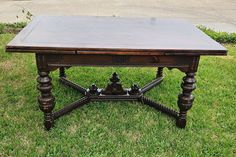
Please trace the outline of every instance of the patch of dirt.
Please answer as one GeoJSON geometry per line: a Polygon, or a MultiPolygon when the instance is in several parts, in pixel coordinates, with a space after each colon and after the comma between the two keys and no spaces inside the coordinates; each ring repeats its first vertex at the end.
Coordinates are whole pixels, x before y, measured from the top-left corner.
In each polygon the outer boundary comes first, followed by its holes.
{"type": "Polygon", "coordinates": [[[15,66],[15,62],[14,64],[11,60],[5,60],[7,61],[0,62],[0,67],[6,71],[10,70],[15,66]]]}

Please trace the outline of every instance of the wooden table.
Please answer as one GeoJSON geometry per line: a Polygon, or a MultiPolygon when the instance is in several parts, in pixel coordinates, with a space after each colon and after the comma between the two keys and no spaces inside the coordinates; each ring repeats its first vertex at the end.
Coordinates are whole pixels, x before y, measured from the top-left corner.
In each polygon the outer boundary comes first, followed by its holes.
{"type": "Polygon", "coordinates": [[[175,118],[177,127],[184,128],[186,125],[186,119],[187,111],[191,108],[194,98],[192,91],[196,88],[195,83],[195,73],[197,72],[200,56],[209,55],[227,55],[227,50],[219,44],[211,39],[191,24],[183,20],[173,20],[150,18],[131,18],[109,17],[51,16],[37,17],[20,32],[6,47],[7,52],[35,53],[38,71],[38,76],[37,80],[38,84],[37,88],[41,93],[38,99],[40,109],[44,112],[45,119],[44,122],[45,128],[48,130],[54,125],[54,120],[68,113],[74,109],[92,101],[115,100],[123,100],[138,101],[151,106],[175,118]],[[65,69],[73,66],[117,66],[130,67],[134,66],[143,67],[158,67],[156,78],[151,82],[141,88],[137,85],[133,85],[128,89],[124,89],[120,83],[118,75],[115,72],[110,79],[111,83],[102,90],[93,84],[87,89],[70,81],[66,78],[65,69]],[[178,102],[179,112],[173,110],[151,100],[144,96],[143,94],[163,81],[163,67],[171,69],[175,67],[186,74],[181,85],[182,92],[178,97],[178,102]],[[59,78],[60,82],[78,91],[84,95],[82,98],[58,111],[52,112],[55,105],[55,99],[51,91],[52,87],[50,72],[59,68],[59,78]]]}

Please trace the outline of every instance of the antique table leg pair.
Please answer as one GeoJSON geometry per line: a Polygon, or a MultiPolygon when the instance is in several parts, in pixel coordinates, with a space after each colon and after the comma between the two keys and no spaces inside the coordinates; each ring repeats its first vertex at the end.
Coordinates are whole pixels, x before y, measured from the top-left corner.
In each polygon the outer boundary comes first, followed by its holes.
{"type": "MultiPolygon", "coordinates": [[[[89,89],[86,89],[70,81],[66,78],[65,69],[66,66],[61,66],[57,65],[56,67],[50,66],[45,56],[37,55],[36,56],[38,71],[38,75],[39,75],[37,79],[38,85],[37,87],[41,94],[38,98],[39,105],[40,109],[44,112],[44,125],[47,131],[54,125],[54,120],[60,117],[81,106],[93,101],[101,101],[110,100],[108,101],[116,100],[123,101],[121,100],[132,101],[138,101],[148,105],[176,119],[176,123],[177,127],[181,128],[185,128],[186,122],[187,111],[191,108],[194,98],[192,91],[196,88],[195,83],[195,74],[197,67],[198,62],[198,58],[193,58],[194,66],[190,65],[195,68],[182,68],[181,71],[185,71],[186,76],[184,76],[182,84],[181,83],[182,93],[178,97],[178,102],[179,112],[173,110],[160,104],[155,102],[144,96],[144,93],[148,91],[154,87],[162,82],[163,78],[163,67],[159,67],[157,72],[156,77],[153,81],[149,83],[142,88],[139,88],[138,85],[132,85],[130,89],[123,89],[122,85],[119,82],[119,77],[115,72],[110,79],[111,83],[109,83],[105,89],[100,89],[94,84],[89,87],[89,89]],[[59,79],[61,83],[72,88],[76,90],[84,96],[77,101],[74,102],[55,112],[52,111],[55,105],[55,99],[52,93],[52,80],[48,73],[51,71],[56,69],[59,68],[59,79]],[[187,70],[183,70],[184,69],[189,69],[187,70]]],[[[181,67],[177,68],[181,69],[181,67]]]]}

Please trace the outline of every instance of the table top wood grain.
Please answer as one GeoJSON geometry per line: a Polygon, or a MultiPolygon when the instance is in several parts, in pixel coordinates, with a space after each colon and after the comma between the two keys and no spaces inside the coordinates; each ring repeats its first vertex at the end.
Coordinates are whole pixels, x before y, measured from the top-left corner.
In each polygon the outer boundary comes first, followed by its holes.
{"type": "Polygon", "coordinates": [[[213,40],[190,23],[184,20],[170,19],[144,18],[105,17],[77,16],[38,16],[33,19],[11,42],[7,44],[6,51],[11,52],[21,52],[71,54],[100,54],[145,55],[227,55],[227,50],[222,46],[213,40]]]}

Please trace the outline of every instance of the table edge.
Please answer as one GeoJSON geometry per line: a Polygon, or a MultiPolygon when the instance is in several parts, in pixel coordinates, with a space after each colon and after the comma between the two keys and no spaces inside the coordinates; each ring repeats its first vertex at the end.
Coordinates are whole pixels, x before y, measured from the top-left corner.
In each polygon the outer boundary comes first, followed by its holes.
{"type": "Polygon", "coordinates": [[[5,50],[6,52],[17,53],[42,53],[49,54],[47,53],[66,54],[101,54],[122,55],[128,55],[133,54],[138,55],[136,54],[145,55],[151,55],[149,54],[156,55],[227,55],[228,50],[227,49],[217,50],[203,50],[195,49],[197,50],[192,49],[188,50],[189,49],[131,49],[111,48],[66,48],[59,47],[61,48],[49,47],[31,47],[17,46],[13,46],[7,45],[5,50]],[[147,52],[146,54],[142,52],[147,52]]]}

